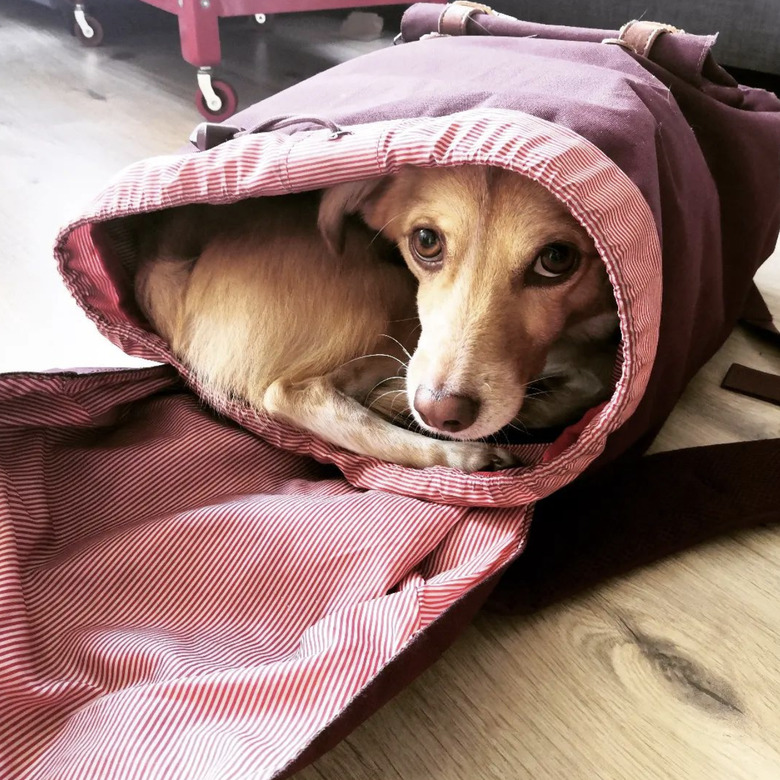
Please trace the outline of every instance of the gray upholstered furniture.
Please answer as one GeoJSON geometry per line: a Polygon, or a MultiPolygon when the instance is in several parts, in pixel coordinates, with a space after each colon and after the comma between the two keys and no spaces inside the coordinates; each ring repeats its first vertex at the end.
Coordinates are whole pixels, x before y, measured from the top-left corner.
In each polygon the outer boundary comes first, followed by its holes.
{"type": "Polygon", "coordinates": [[[720,36],[713,53],[718,61],[724,65],[780,75],[780,0],[494,0],[482,0],[495,9],[529,21],[616,29],[629,20],[637,18],[671,24],[691,33],[704,34],[719,32],[720,36]]]}

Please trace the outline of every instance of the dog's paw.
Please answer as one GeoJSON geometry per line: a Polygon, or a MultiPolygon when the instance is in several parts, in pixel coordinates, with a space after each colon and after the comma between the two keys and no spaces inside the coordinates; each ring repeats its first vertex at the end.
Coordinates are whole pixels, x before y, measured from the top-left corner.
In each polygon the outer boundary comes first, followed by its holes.
{"type": "Polygon", "coordinates": [[[495,471],[519,465],[519,461],[508,451],[495,446],[477,442],[449,442],[445,447],[446,465],[470,473],[478,471],[495,471]]]}

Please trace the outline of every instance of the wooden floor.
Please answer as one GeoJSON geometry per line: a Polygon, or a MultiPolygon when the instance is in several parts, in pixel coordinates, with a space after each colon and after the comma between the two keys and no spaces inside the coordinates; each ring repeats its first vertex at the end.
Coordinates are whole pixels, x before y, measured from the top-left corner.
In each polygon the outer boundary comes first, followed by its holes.
{"type": "MultiPolygon", "coordinates": [[[[593,779],[774,780],[780,778],[780,534],[767,528],[718,540],[599,587],[595,591],[531,617],[511,618],[482,614],[443,659],[331,753],[298,775],[300,780],[366,780],[386,777],[407,780],[589,780],[593,779]]],[[[71,301],[55,272],[50,251],[56,229],[125,164],[179,147],[199,119],[193,108],[194,73],[179,57],[175,19],[136,3],[106,18],[107,44],[96,50],[83,49],[67,33],[56,12],[18,0],[4,0],[0,9],[0,284],[0,371],[83,365],[127,365],[134,362],[107,344],[71,301]]],[[[228,55],[224,69],[247,104],[341,59],[378,45],[337,39],[338,21],[299,16],[282,20],[267,34],[245,22],[228,24],[223,41],[228,55]]],[[[717,387],[726,367],[734,358],[757,368],[780,369],[780,353],[738,331],[693,383],[653,447],[657,449],[780,435],[780,409],[726,393],[717,387]]],[[[776,257],[759,276],[775,311],[780,311],[780,258],[776,257]]]]}

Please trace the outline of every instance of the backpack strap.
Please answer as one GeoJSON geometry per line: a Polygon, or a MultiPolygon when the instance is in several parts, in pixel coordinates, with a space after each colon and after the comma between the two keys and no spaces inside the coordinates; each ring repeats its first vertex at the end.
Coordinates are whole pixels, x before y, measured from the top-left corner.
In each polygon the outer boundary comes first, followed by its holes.
{"type": "Polygon", "coordinates": [[[736,363],[730,366],[721,384],[722,388],[774,404],[780,406],[780,375],[771,374],[736,363]]]}
{"type": "Polygon", "coordinates": [[[774,439],[705,446],[660,453],[629,461],[620,461],[591,476],[583,478],[538,503],[525,552],[511,565],[487,603],[492,610],[508,613],[529,613],[588,589],[614,576],[620,575],[719,536],[780,521],[777,480],[780,469],[780,439],[774,439]]]}

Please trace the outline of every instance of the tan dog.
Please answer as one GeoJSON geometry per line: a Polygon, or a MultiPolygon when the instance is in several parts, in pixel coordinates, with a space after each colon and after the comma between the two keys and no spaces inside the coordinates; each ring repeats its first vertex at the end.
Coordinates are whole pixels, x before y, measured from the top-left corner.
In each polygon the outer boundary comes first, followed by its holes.
{"type": "Polygon", "coordinates": [[[603,265],[583,228],[544,188],[519,175],[493,168],[467,166],[438,169],[409,168],[385,179],[339,185],[322,193],[248,200],[231,206],[191,206],[159,213],[148,227],[135,289],[143,311],[214,399],[236,398],[354,452],[414,467],[446,465],[470,471],[512,465],[510,453],[493,445],[469,440],[490,436],[516,420],[535,427],[566,422],[608,394],[615,347],[605,346],[616,322],[614,302],[603,265]],[[410,412],[422,431],[450,439],[435,439],[392,424],[391,420],[410,412]],[[547,381],[550,395],[525,398],[532,381],[538,394],[547,381]]]}

